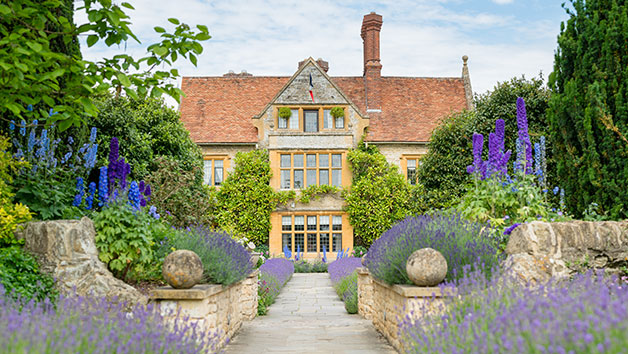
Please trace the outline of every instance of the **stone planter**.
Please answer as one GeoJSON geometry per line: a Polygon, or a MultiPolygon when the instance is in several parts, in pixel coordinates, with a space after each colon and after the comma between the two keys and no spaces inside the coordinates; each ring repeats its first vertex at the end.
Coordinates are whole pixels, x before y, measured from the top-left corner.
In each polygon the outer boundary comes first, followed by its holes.
{"type": "Polygon", "coordinates": [[[436,315],[444,309],[443,295],[439,287],[420,287],[412,285],[388,285],[370,276],[367,268],[358,268],[358,313],[371,321],[377,330],[382,333],[395,348],[401,352],[405,352],[399,337],[399,326],[406,316],[413,321],[424,315],[436,315]]]}
{"type": "Polygon", "coordinates": [[[257,280],[259,271],[255,270],[242,281],[226,286],[215,284],[200,284],[188,289],[175,289],[169,286],[161,287],[153,290],[150,297],[151,301],[157,305],[162,315],[167,318],[173,318],[180,311],[179,316],[188,317],[190,321],[195,322],[200,329],[210,335],[216,334],[219,338],[218,349],[224,345],[236,332],[241,327],[243,320],[252,320],[257,314],[258,297],[257,280]]]}
{"type": "Polygon", "coordinates": [[[254,268],[257,264],[260,258],[261,254],[261,252],[251,252],[251,262],[253,265],[254,268]]]}

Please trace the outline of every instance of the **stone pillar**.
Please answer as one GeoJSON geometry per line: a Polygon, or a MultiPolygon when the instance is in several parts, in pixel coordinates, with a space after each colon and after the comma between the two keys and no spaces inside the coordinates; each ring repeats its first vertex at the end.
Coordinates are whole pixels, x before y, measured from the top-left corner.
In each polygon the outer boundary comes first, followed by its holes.
{"type": "Polygon", "coordinates": [[[465,93],[465,96],[467,104],[467,110],[474,110],[473,98],[473,94],[471,84],[469,71],[467,63],[468,59],[467,55],[462,56],[463,63],[462,76],[465,93]]]}
{"type": "Polygon", "coordinates": [[[363,267],[357,269],[358,279],[358,313],[367,319],[372,320],[373,316],[372,314],[373,310],[373,283],[367,268],[363,267]]]}

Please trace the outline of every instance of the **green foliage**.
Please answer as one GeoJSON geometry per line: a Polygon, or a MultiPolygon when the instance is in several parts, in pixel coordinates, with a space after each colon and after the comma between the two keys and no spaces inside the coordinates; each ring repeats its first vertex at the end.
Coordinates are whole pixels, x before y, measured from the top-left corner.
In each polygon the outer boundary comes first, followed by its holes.
{"type": "Polygon", "coordinates": [[[233,231],[236,235],[246,237],[257,245],[267,243],[270,229],[270,214],[277,204],[277,196],[269,184],[271,176],[271,172],[268,154],[266,150],[254,150],[249,152],[237,152],[235,159],[235,169],[225,180],[217,195],[217,221],[222,228],[233,231]]]}
{"type": "Polygon", "coordinates": [[[362,257],[368,252],[368,249],[366,247],[360,246],[355,246],[352,252],[351,257],[361,258],[362,257]]]}
{"type": "Polygon", "coordinates": [[[194,185],[198,188],[202,183],[202,156],[199,148],[191,139],[188,131],[180,121],[180,113],[167,106],[163,100],[149,97],[138,99],[123,97],[110,97],[96,103],[99,110],[98,116],[89,119],[89,125],[98,129],[97,141],[99,145],[99,160],[106,164],[109,151],[107,147],[114,136],[120,140],[120,155],[125,157],[125,161],[133,167],[130,179],[143,180],[160,168],[162,161],[157,158],[164,155],[177,163],[180,170],[194,172],[194,185]]]}
{"type": "Polygon", "coordinates": [[[318,260],[311,262],[304,260],[300,260],[298,261],[294,261],[294,273],[323,273],[327,272],[328,264],[318,260]]]}
{"type": "Polygon", "coordinates": [[[358,148],[350,151],[348,157],[353,173],[353,183],[350,191],[343,192],[346,202],[346,210],[354,230],[354,235],[359,245],[368,246],[393,224],[410,214],[410,202],[411,188],[404,176],[400,174],[395,166],[390,165],[376,147],[372,146],[367,147],[362,141],[358,148]]]}
{"type": "Polygon", "coordinates": [[[152,217],[143,211],[135,211],[123,200],[127,198],[120,197],[118,202],[114,202],[93,216],[94,225],[97,233],[95,239],[96,245],[99,250],[99,257],[119,279],[128,280],[127,276],[130,270],[134,273],[142,273],[154,260],[153,247],[154,243],[151,226],[152,217]]]}
{"type": "MultiPolygon", "coordinates": [[[[419,189],[413,196],[413,207],[419,212],[455,206],[471,184],[471,177],[466,171],[466,167],[472,164],[472,137],[474,132],[486,136],[494,130],[497,118],[506,121],[505,136],[517,136],[516,113],[516,98],[521,97],[525,99],[528,116],[529,134],[533,139],[542,135],[547,135],[547,121],[545,113],[548,106],[549,92],[544,86],[542,77],[529,79],[521,76],[499,84],[491,91],[474,98],[476,110],[456,113],[444,119],[431,135],[429,152],[421,159],[422,163],[417,172],[419,183],[423,186],[423,190],[419,189]]],[[[547,149],[548,185],[553,185],[555,178],[555,172],[551,149],[547,149]]],[[[513,151],[513,157],[516,150],[516,139],[506,141],[505,149],[513,151]]],[[[483,154],[487,154],[487,148],[483,154]]]]}
{"type": "Polygon", "coordinates": [[[357,286],[357,272],[355,271],[347,276],[341,279],[334,287],[338,295],[344,302],[346,311],[350,314],[356,314],[358,311],[358,300],[357,295],[358,291],[357,286]]]}
{"type": "Polygon", "coordinates": [[[340,188],[335,186],[327,185],[313,185],[301,190],[299,196],[298,201],[302,203],[308,203],[313,200],[317,200],[321,195],[326,194],[334,194],[340,192],[340,188]]]}
{"type": "Polygon", "coordinates": [[[331,116],[335,118],[344,117],[345,113],[344,109],[340,107],[333,107],[330,111],[331,116]]]}
{"type": "Polygon", "coordinates": [[[155,159],[158,169],[145,179],[152,189],[150,204],[155,206],[161,216],[174,226],[181,227],[197,224],[213,225],[216,202],[216,189],[197,183],[197,177],[200,167],[194,165],[192,170],[184,170],[179,162],[165,156],[160,156],[155,159]]]}
{"type": "Polygon", "coordinates": [[[16,177],[15,181],[15,185],[19,187],[14,197],[16,201],[28,206],[38,219],[45,220],[63,219],[73,213],[72,201],[76,193],[76,181],[71,173],[60,168],[53,173],[44,171],[41,169],[34,173],[23,173],[16,177]]]}
{"type": "Polygon", "coordinates": [[[29,221],[31,218],[31,214],[28,208],[20,203],[14,204],[11,200],[13,194],[10,185],[12,182],[12,174],[26,165],[25,163],[15,160],[11,154],[9,149],[11,145],[6,137],[0,134],[0,246],[5,245],[9,245],[17,242],[14,236],[14,232],[17,228],[19,224],[29,221]]]}
{"type": "Polygon", "coordinates": [[[259,274],[258,287],[258,304],[257,315],[260,316],[266,315],[268,313],[268,309],[275,301],[277,294],[271,289],[280,289],[284,286],[277,279],[277,278],[263,272],[259,274]]]}
{"type": "Polygon", "coordinates": [[[600,212],[614,219],[628,218],[628,108],[628,48],[625,44],[628,40],[628,13],[624,2],[619,1],[581,0],[571,0],[573,10],[566,10],[570,17],[561,27],[554,64],[554,72],[550,75],[549,82],[552,94],[548,119],[557,162],[557,173],[566,192],[566,202],[568,209],[580,217],[591,203],[598,203],[600,212]]]}
{"type": "Polygon", "coordinates": [[[280,107],[279,110],[278,115],[279,113],[279,117],[284,118],[290,118],[292,114],[291,109],[287,107],[280,107]]]}
{"type": "Polygon", "coordinates": [[[52,121],[59,121],[59,127],[62,131],[73,125],[80,126],[85,116],[95,116],[98,110],[89,98],[107,93],[113,87],[124,91],[129,97],[170,95],[178,101],[182,91],[175,86],[173,79],[179,76],[177,69],[158,70],[166,65],[171,65],[179,58],[186,58],[195,65],[203,49],[200,43],[210,38],[207,27],[199,24],[195,30],[175,19],[168,20],[176,26],[172,34],[161,27],[155,27],[155,31],[160,34],[161,41],[147,47],[148,55],[138,60],[125,53],[95,61],[84,60],[76,53],[76,37],[86,35],[89,48],[102,40],[106,46],[122,46],[129,40],[139,41],[130,28],[129,16],[123,11],[123,7],[133,9],[129,3],[118,4],[109,0],[86,0],[78,2],[77,10],[86,12],[88,22],[76,25],[72,18],[71,2],[66,0],[37,1],[33,0],[16,0],[0,4],[0,66],[3,74],[0,80],[0,116],[12,116],[29,120],[48,117],[48,107],[59,113],[52,117],[52,121]],[[31,113],[25,108],[30,103],[37,108],[31,113]]]}
{"type": "Polygon", "coordinates": [[[5,248],[0,248],[0,283],[13,299],[20,299],[24,304],[32,299],[40,302],[47,298],[49,298],[54,301],[58,293],[54,286],[54,280],[50,276],[40,273],[39,266],[35,258],[18,246],[12,246],[5,248]]]}

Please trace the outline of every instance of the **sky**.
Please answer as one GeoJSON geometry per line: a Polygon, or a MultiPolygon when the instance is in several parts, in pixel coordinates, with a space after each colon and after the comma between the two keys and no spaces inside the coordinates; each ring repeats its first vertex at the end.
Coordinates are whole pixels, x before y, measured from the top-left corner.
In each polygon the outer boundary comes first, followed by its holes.
{"type": "MultiPolygon", "coordinates": [[[[139,57],[145,55],[147,46],[159,40],[152,27],[174,28],[166,19],[174,17],[190,25],[202,24],[208,26],[212,38],[203,44],[204,51],[199,57],[197,67],[180,60],[174,65],[183,76],[220,76],[231,70],[238,72],[244,70],[256,76],[292,76],[297,69],[298,62],[308,57],[321,58],[329,62],[329,75],[334,76],[361,76],[363,55],[360,33],[363,16],[373,11],[383,16],[383,24],[380,36],[382,76],[460,77],[462,69],[462,56],[467,54],[472,87],[475,93],[484,93],[500,82],[524,75],[528,78],[542,74],[545,80],[552,70],[554,54],[561,21],[565,21],[568,17],[559,0],[399,0],[392,1],[332,0],[287,1],[283,0],[128,0],[136,9],[127,11],[131,18],[132,29],[142,43],[130,42],[125,46],[108,48],[102,43],[89,48],[82,42],[82,51],[85,59],[96,60],[123,52],[139,57]]],[[[79,24],[85,21],[85,15],[77,12],[75,20],[79,24]]]]}

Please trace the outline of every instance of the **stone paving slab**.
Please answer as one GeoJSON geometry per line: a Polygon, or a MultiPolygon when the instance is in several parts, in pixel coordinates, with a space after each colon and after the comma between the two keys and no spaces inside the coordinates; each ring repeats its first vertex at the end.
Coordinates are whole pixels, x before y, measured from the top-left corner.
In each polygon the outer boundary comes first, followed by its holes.
{"type": "Polygon", "coordinates": [[[228,354],[251,353],[335,353],[341,354],[364,353],[396,353],[383,336],[374,329],[371,322],[358,315],[351,315],[347,313],[342,302],[334,292],[328,273],[293,274],[293,276],[269,309],[268,315],[256,317],[253,321],[245,322],[225,350],[228,354]]]}

